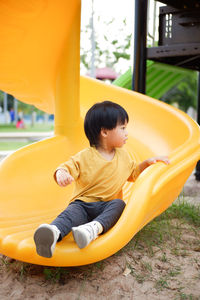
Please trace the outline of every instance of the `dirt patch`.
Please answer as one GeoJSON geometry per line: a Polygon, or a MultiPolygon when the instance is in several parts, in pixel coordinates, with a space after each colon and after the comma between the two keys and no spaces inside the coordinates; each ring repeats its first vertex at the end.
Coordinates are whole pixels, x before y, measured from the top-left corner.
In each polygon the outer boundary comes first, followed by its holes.
{"type": "MultiPolygon", "coordinates": [[[[58,268],[46,267],[23,263],[0,255],[0,299],[19,300],[24,299],[51,300],[82,300],[95,299],[116,300],[120,299],[143,300],[200,300],[200,228],[178,219],[174,218],[170,221],[161,219],[157,225],[148,225],[137,235],[133,239],[127,246],[111,257],[91,265],[81,267],[67,268],[58,268]],[[162,235],[156,228],[163,227],[162,235]]],[[[184,187],[182,194],[193,203],[198,204],[199,200],[200,183],[195,181],[193,174],[184,187]]]]}
{"type": "MultiPolygon", "coordinates": [[[[174,239],[163,241],[161,245],[156,246],[152,242],[155,238],[150,236],[151,248],[140,240],[134,239],[122,250],[113,256],[105,260],[92,265],[73,268],[51,268],[22,263],[2,256],[1,270],[0,299],[13,299],[17,300],[26,299],[50,299],[59,300],[64,299],[68,300],[87,299],[128,299],[141,300],[145,299],[152,300],[161,299],[165,300],[174,299],[190,299],[195,300],[200,299],[200,229],[194,231],[192,227],[188,225],[184,228],[179,241],[174,239]]],[[[175,220],[176,226],[182,225],[175,220]]]]}

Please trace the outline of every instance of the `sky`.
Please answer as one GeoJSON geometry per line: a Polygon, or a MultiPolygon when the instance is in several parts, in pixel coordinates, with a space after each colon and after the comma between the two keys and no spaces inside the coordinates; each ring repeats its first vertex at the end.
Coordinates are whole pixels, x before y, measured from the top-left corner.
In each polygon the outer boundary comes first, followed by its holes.
{"type": "MultiPolygon", "coordinates": [[[[93,0],[94,10],[94,21],[95,37],[104,51],[106,47],[111,47],[109,43],[105,43],[104,35],[106,35],[110,41],[116,39],[123,44],[125,35],[133,34],[134,30],[134,0],[93,0]],[[108,25],[104,24],[110,22],[114,17],[114,22],[108,25]],[[123,20],[126,19],[126,25],[124,25],[123,20]]],[[[86,51],[88,51],[88,56],[91,55],[91,43],[90,36],[85,34],[83,32],[87,25],[89,25],[90,20],[92,12],[92,0],[82,0],[81,29],[82,27],[81,42],[82,48],[86,51]]],[[[115,70],[119,73],[125,72],[133,63],[133,35],[129,52],[131,56],[131,61],[122,60],[117,63],[119,64],[115,66],[115,70]]],[[[149,25],[148,30],[152,36],[153,28],[153,12],[154,0],[149,0],[149,25]]],[[[97,60],[95,64],[99,67],[103,67],[103,65],[98,65],[97,60]]],[[[160,5],[162,5],[158,3],[157,12],[160,5]]],[[[82,67],[82,75],[85,71],[82,67]]]]}
{"type": "MultiPolygon", "coordinates": [[[[99,13],[100,13],[106,17],[107,16],[113,16],[121,18],[122,15],[131,15],[131,9],[133,13],[134,5],[134,0],[95,0],[93,1],[94,5],[94,10],[99,13]]],[[[85,5],[87,9],[88,11],[92,1],[90,0],[82,0],[82,8],[84,9],[85,5]]]]}

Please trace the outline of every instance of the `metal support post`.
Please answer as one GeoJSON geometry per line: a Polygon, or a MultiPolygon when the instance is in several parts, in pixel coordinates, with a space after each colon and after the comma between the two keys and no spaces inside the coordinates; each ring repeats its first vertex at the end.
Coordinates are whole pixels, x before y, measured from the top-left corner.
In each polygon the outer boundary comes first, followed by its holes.
{"type": "Polygon", "coordinates": [[[133,68],[132,89],[134,90],[145,94],[146,76],[146,50],[147,28],[147,0],[135,0],[135,22],[134,43],[134,64],[133,68]]]}

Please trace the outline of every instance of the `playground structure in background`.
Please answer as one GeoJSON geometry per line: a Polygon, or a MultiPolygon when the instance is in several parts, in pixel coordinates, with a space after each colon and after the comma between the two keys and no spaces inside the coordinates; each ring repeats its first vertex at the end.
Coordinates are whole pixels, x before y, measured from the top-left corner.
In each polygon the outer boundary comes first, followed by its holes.
{"type": "MultiPolygon", "coordinates": [[[[147,71],[146,90],[146,94],[151,97],[158,99],[159,99],[168,91],[175,86],[180,82],[186,77],[187,77],[189,73],[193,72],[193,71],[161,63],[150,61],[148,59],[147,64],[147,71]]],[[[131,67],[129,70],[115,80],[113,82],[114,85],[122,87],[131,90],[132,88],[132,72],[131,67]]]]}
{"type": "Polygon", "coordinates": [[[139,230],[154,218],[163,212],[178,196],[200,157],[200,133],[199,126],[184,113],[166,104],[147,96],[112,85],[106,85],[100,81],[80,76],[80,21],[81,5],[80,0],[38,1],[32,1],[20,0],[16,2],[9,0],[0,3],[0,8],[2,13],[0,38],[2,42],[0,61],[1,72],[0,77],[0,88],[6,92],[14,95],[17,99],[34,105],[44,111],[55,115],[55,136],[19,149],[0,163],[0,252],[10,257],[30,263],[53,266],[76,266],[92,263],[103,259],[113,254],[126,245],[139,230]],[[142,173],[134,184],[128,182],[123,189],[124,199],[127,204],[124,212],[115,226],[81,251],[77,246],[70,234],[57,244],[54,256],[50,259],[39,257],[36,253],[33,240],[33,233],[40,223],[50,223],[59,212],[65,208],[73,186],[62,189],[54,182],[53,175],[55,168],[61,163],[88,144],[83,131],[83,119],[88,108],[96,102],[106,99],[119,103],[128,111],[130,119],[129,126],[129,138],[126,147],[131,156],[139,162],[153,155],[168,155],[171,162],[169,166],[159,163],[150,167],[142,173]]]}

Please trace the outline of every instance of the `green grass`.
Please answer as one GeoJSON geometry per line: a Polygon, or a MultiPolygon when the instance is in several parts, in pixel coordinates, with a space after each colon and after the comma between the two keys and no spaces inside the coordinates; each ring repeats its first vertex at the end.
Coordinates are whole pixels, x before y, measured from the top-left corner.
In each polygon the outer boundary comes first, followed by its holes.
{"type": "MultiPolygon", "coordinates": [[[[188,230],[197,231],[200,226],[200,206],[190,204],[191,203],[180,201],[173,204],[164,212],[159,216],[146,225],[143,229],[138,232],[134,237],[124,248],[119,251],[117,255],[121,255],[121,252],[138,251],[146,254],[151,257],[154,257],[157,251],[162,251],[163,253],[159,260],[167,262],[167,258],[165,254],[165,249],[167,241],[171,241],[171,245],[172,247],[171,251],[174,255],[183,257],[187,256],[187,251],[183,249],[179,249],[179,245],[181,242],[183,232],[187,230],[185,226],[188,226],[188,230]]],[[[196,243],[196,247],[200,247],[200,243],[197,239],[196,243]]]]}
{"type": "Polygon", "coordinates": [[[24,125],[27,127],[24,129],[17,129],[14,124],[1,124],[0,127],[0,132],[38,132],[53,131],[54,129],[54,125],[52,124],[46,123],[48,124],[40,124],[36,123],[34,126],[28,125],[24,125]]]}
{"type": "Polygon", "coordinates": [[[157,218],[158,222],[160,220],[166,219],[164,220],[170,219],[174,219],[176,218],[181,219],[186,222],[196,227],[200,227],[200,206],[193,205],[183,201],[180,201],[180,202],[172,204],[162,215],[157,218]]]}
{"type": "MultiPolygon", "coordinates": [[[[15,125],[13,124],[1,124],[0,127],[0,133],[11,132],[46,132],[53,131],[54,129],[54,125],[52,124],[40,124],[36,123],[34,126],[28,125],[27,124],[25,129],[16,129],[15,125]]],[[[16,150],[24,146],[28,145],[32,143],[31,141],[27,142],[23,141],[1,141],[0,139],[0,151],[3,151],[16,150]]]]}
{"type": "Polygon", "coordinates": [[[3,151],[16,150],[24,146],[31,144],[32,142],[15,141],[9,141],[7,142],[0,142],[0,151],[3,151]]]}

